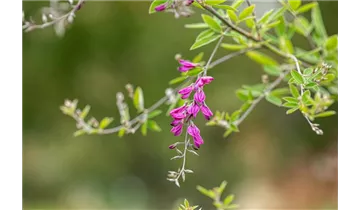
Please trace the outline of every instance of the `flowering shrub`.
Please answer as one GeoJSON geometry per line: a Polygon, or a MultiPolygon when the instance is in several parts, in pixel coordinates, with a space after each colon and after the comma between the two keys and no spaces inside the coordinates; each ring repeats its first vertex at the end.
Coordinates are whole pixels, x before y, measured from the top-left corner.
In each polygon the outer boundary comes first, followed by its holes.
{"type": "MultiPolygon", "coordinates": [[[[120,92],[116,94],[116,104],[118,108],[121,120],[119,125],[110,126],[114,118],[106,117],[99,121],[92,117],[88,118],[90,106],[86,106],[82,109],[77,106],[77,100],[66,100],[60,108],[63,113],[73,118],[76,122],[77,130],[73,135],[96,134],[100,135],[117,133],[119,137],[139,131],[144,135],[150,130],[158,132],[162,130],[153,118],[163,113],[159,106],[165,105],[169,106],[166,114],[172,118],[169,122],[173,128],[169,131],[178,137],[184,132],[184,141],[177,141],[168,147],[178,153],[171,159],[182,159],[182,166],[176,171],[169,171],[168,180],[180,186],[179,179],[185,180],[185,174],[194,172],[186,167],[187,154],[199,155],[197,151],[207,141],[201,137],[201,133],[194,121],[200,111],[207,121],[207,126],[219,126],[225,129],[224,137],[239,131],[238,127],[263,99],[276,106],[287,109],[286,114],[300,112],[313,131],[319,135],[323,134],[319,124],[313,122],[318,118],[334,115],[334,111],[328,109],[337,99],[337,35],[328,36],[322,20],[321,12],[318,3],[314,2],[306,3],[299,0],[278,0],[280,7],[269,10],[261,16],[256,16],[256,5],[244,0],[229,1],[221,0],[154,0],[150,5],[149,14],[166,15],[161,13],[173,13],[176,18],[185,17],[201,13],[203,22],[186,24],[185,28],[201,30],[189,50],[196,50],[206,45],[215,44],[212,52],[207,60],[203,61],[204,53],[200,53],[192,59],[188,60],[183,59],[181,55],[175,55],[180,65],[177,69],[180,75],[169,82],[171,86],[180,83],[177,87],[170,87],[165,90],[165,96],[146,109],[143,90],[130,84],[125,86],[127,94],[120,92]],[[218,65],[240,55],[245,55],[250,59],[262,66],[264,71],[258,84],[244,85],[235,91],[236,95],[240,101],[238,109],[231,112],[217,110],[213,112],[210,104],[206,104],[206,86],[211,84],[215,79],[207,73],[218,65]],[[297,34],[307,39],[310,49],[304,49],[293,45],[292,39],[297,34]],[[129,112],[129,105],[125,99],[125,94],[131,99],[139,114],[132,119],[129,112]],[[229,51],[226,56],[214,60],[219,47],[229,51]],[[304,17],[305,13],[311,13],[311,20],[304,17]],[[263,48],[267,53],[259,51],[263,48]]],[[[84,0],[80,0],[75,4],[72,0],[67,3],[52,2],[50,7],[44,9],[42,17],[43,23],[39,24],[32,20],[23,19],[23,29],[27,32],[48,27],[53,25],[58,35],[64,35],[66,26],[74,21],[75,14],[84,7],[84,0]],[[60,5],[66,4],[66,8],[60,5]]],[[[185,201],[183,209],[197,209],[191,206],[185,201]]],[[[226,207],[217,206],[218,210],[226,207]]]]}

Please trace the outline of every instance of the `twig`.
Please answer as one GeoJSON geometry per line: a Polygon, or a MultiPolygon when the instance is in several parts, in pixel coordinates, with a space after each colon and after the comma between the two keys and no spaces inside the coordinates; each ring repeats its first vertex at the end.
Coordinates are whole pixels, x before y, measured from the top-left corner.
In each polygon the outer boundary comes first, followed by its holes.
{"type": "MultiPolygon", "coordinates": [[[[258,37],[259,40],[263,39],[261,37],[260,30],[259,26],[257,22],[255,10],[253,10],[252,14],[254,17],[255,26],[258,37]]],[[[250,5],[251,7],[251,3],[250,0],[246,0],[246,1],[249,7],[250,5]]]]}
{"type": "MultiPolygon", "coordinates": [[[[220,45],[224,38],[224,35],[222,35],[217,43],[210,56],[205,66],[203,71],[203,75],[206,75],[207,73],[208,68],[211,62],[217,51],[220,46],[220,45]]],[[[227,33],[230,28],[229,28],[227,29],[226,29],[224,33],[227,33]]]]}
{"type": "Polygon", "coordinates": [[[251,105],[238,120],[237,120],[233,123],[237,126],[242,123],[247,116],[248,116],[261,100],[265,98],[265,96],[269,94],[274,88],[280,84],[285,76],[290,72],[290,68],[289,68],[278,77],[275,81],[270,84],[268,88],[264,90],[263,94],[261,95],[253,101],[251,105]]]}
{"type": "MultiPolygon", "coordinates": [[[[261,40],[253,36],[249,33],[241,28],[238,27],[224,18],[219,14],[212,7],[207,5],[202,2],[199,2],[202,7],[209,12],[215,16],[222,21],[222,22],[233,30],[241,35],[245,36],[245,37],[254,41],[258,43],[262,41],[261,40]]],[[[274,46],[270,44],[265,42],[266,43],[262,43],[262,44],[266,50],[267,49],[280,56],[284,58],[289,58],[289,54],[285,53],[278,49],[274,46]]],[[[300,59],[299,59],[302,63],[303,64],[309,66],[313,64],[314,65],[316,64],[314,63],[310,63],[304,60],[300,59]]]]}
{"type": "Polygon", "coordinates": [[[50,26],[55,24],[67,18],[71,15],[74,15],[76,11],[78,11],[82,6],[85,1],[86,0],[79,0],[78,2],[69,12],[62,16],[58,18],[56,18],[49,22],[44,23],[40,25],[39,25],[32,23],[28,22],[26,23],[30,25],[23,25],[23,29],[25,29],[25,32],[29,32],[34,30],[37,29],[43,29],[50,26]]]}

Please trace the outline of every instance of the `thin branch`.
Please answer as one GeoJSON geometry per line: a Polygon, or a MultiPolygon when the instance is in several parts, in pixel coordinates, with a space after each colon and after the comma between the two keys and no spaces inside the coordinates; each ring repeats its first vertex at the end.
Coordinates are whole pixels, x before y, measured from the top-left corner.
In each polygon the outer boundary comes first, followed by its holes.
{"type": "Polygon", "coordinates": [[[29,32],[38,29],[43,29],[47,27],[51,26],[67,18],[71,15],[73,15],[81,8],[85,1],[86,0],[79,0],[77,4],[74,6],[73,7],[69,12],[62,16],[58,18],[54,18],[52,21],[43,23],[44,24],[39,25],[32,23],[28,22],[27,21],[25,25],[23,25],[23,29],[25,29],[25,32],[29,32]],[[30,25],[27,25],[28,24],[30,25]]]}
{"type": "Polygon", "coordinates": [[[230,59],[239,55],[241,55],[247,52],[258,48],[247,48],[249,49],[245,49],[240,51],[234,52],[225,56],[222,57],[216,60],[212,63],[209,65],[209,69],[210,69],[219,64],[230,59]]]}
{"type": "MultiPolygon", "coordinates": [[[[220,38],[212,52],[204,68],[203,75],[206,75],[207,73],[207,71],[211,62],[217,51],[220,46],[220,45],[224,38],[224,34],[220,37],[220,38]]],[[[226,29],[224,33],[226,33],[227,33],[230,28],[226,29]]]]}
{"type": "MultiPolygon", "coordinates": [[[[260,40],[263,38],[261,38],[260,29],[257,21],[256,16],[255,10],[253,10],[252,14],[254,17],[255,26],[259,41],[260,40]]],[[[249,5],[247,6],[251,6],[251,4],[250,0],[246,0],[246,3],[249,5]]]]}
{"type": "Polygon", "coordinates": [[[258,104],[261,100],[265,98],[272,90],[280,84],[286,75],[290,72],[290,67],[289,69],[281,74],[276,80],[269,85],[267,89],[265,89],[262,95],[261,95],[253,101],[251,105],[238,120],[237,120],[233,123],[237,126],[241,124],[252,111],[258,104]]]}
{"type": "MultiPolygon", "coordinates": [[[[224,18],[215,10],[210,6],[207,5],[202,2],[199,2],[202,7],[209,12],[215,16],[222,21],[222,22],[233,30],[241,35],[245,36],[245,37],[254,41],[258,43],[262,41],[261,40],[253,36],[248,32],[238,27],[224,18]]],[[[270,44],[265,42],[266,43],[262,43],[262,44],[266,50],[267,49],[280,56],[284,58],[290,58],[288,53],[285,53],[278,49],[274,46],[270,44]]],[[[303,64],[309,66],[313,64],[315,65],[315,63],[310,63],[304,60],[300,59],[299,59],[302,63],[303,64]]]]}

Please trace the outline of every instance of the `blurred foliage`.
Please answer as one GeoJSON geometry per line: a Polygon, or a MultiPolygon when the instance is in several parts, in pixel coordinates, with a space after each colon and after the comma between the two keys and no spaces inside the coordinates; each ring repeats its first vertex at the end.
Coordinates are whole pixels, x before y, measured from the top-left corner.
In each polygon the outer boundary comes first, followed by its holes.
{"type": "MultiPolygon", "coordinates": [[[[202,134],[206,144],[201,148],[201,157],[189,159],[196,176],[192,176],[179,189],[165,179],[167,170],[174,164],[169,159],[172,155],[168,148],[172,141],[169,118],[163,115],[157,117],[157,122],[164,132],[150,132],[146,138],[139,133],[119,139],[116,135],[104,136],[82,136],[74,138],[72,134],[76,129],[72,120],[63,116],[57,109],[65,98],[78,98],[82,108],[87,104],[92,104],[92,113],[95,117],[112,116],[117,123],[116,93],[125,90],[125,85],[129,83],[141,86],[150,105],[163,95],[168,81],[177,77],[175,54],[180,53],[191,58],[199,52],[187,50],[193,43],[196,31],[184,29],[186,23],[202,21],[200,16],[176,19],[170,14],[148,15],[149,2],[90,2],[85,4],[63,38],[59,39],[51,28],[23,34],[23,195],[24,209],[78,209],[82,208],[103,209],[176,209],[185,197],[205,209],[211,209],[212,203],[197,192],[194,186],[215,186],[224,179],[234,184],[228,187],[236,196],[240,207],[254,208],[262,204],[257,196],[264,191],[273,196],[278,195],[277,199],[269,198],[268,208],[335,208],[337,204],[337,171],[330,170],[337,153],[337,116],[323,120],[319,119],[325,134],[319,137],[309,129],[300,113],[295,113],[290,118],[282,110],[264,101],[239,128],[240,132],[223,139],[223,129],[215,127],[202,127],[202,134]],[[263,190],[257,193],[254,189],[263,190]]],[[[258,76],[262,69],[243,55],[217,67],[210,73],[217,79],[207,88],[208,102],[214,109],[231,110],[238,108],[238,100],[234,91],[241,84],[250,84],[262,81],[258,76]]],[[[319,2],[329,37],[337,32],[337,2],[319,2]]],[[[48,2],[23,2],[25,14],[38,14],[37,8],[46,6],[48,2]]],[[[256,8],[258,14],[269,9],[274,3],[257,3],[256,8]]],[[[295,35],[294,44],[307,46],[306,38],[295,35]]],[[[212,51],[212,45],[204,48],[206,56],[212,51]]],[[[227,52],[219,50],[219,57],[227,52]]],[[[138,110],[130,109],[134,116],[138,110]]],[[[262,203],[267,201],[263,196],[262,203]]]]}

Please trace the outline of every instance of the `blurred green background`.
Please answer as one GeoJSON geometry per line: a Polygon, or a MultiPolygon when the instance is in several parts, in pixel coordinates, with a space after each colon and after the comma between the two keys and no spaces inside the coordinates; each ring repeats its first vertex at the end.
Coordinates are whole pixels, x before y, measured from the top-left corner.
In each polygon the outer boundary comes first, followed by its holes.
{"type": "MultiPolygon", "coordinates": [[[[287,117],[284,110],[263,101],[240,126],[240,132],[223,139],[223,128],[204,126],[205,120],[198,120],[205,143],[199,152],[201,157],[189,156],[187,166],[194,171],[179,188],[166,180],[167,171],[177,169],[181,161],[169,161],[175,152],[168,149],[168,145],[179,140],[170,133],[170,118],[163,115],[155,118],[164,131],[159,133],[151,132],[145,138],[139,133],[119,139],[117,135],[72,137],[76,129],[74,121],[60,112],[59,108],[66,98],[79,100],[80,107],[90,104],[92,109],[90,114],[99,119],[106,116],[117,118],[118,114],[115,102],[116,92],[125,91],[124,86],[128,83],[142,86],[145,97],[145,105],[149,106],[163,96],[169,80],[178,76],[174,54],[180,53],[186,58],[191,58],[203,50],[207,59],[214,45],[192,51],[188,50],[199,30],[184,29],[184,23],[199,22],[200,16],[196,14],[189,18],[174,19],[172,13],[148,15],[149,2],[94,2],[90,1],[78,12],[74,23],[62,38],[57,37],[52,28],[23,33],[23,209],[173,209],[184,198],[207,209],[212,209],[211,201],[196,191],[196,184],[209,188],[217,186],[225,179],[229,183],[225,193],[236,193],[236,202],[244,209],[332,209],[337,207],[337,116],[318,121],[326,134],[318,136],[311,130],[305,120],[299,113],[287,117]]],[[[233,91],[243,84],[255,84],[261,80],[262,68],[243,55],[218,66],[211,74],[216,80],[206,88],[208,105],[214,110],[233,111],[241,105],[233,91]]],[[[325,24],[329,35],[337,33],[337,1],[325,2],[320,2],[325,24]]],[[[37,14],[41,6],[47,6],[48,2],[23,2],[23,9],[26,14],[37,14]]],[[[256,3],[260,13],[275,5],[267,3],[256,3]]],[[[296,35],[295,44],[306,45],[306,40],[296,35]]],[[[226,50],[220,49],[218,57],[226,54],[226,50]]]]}

